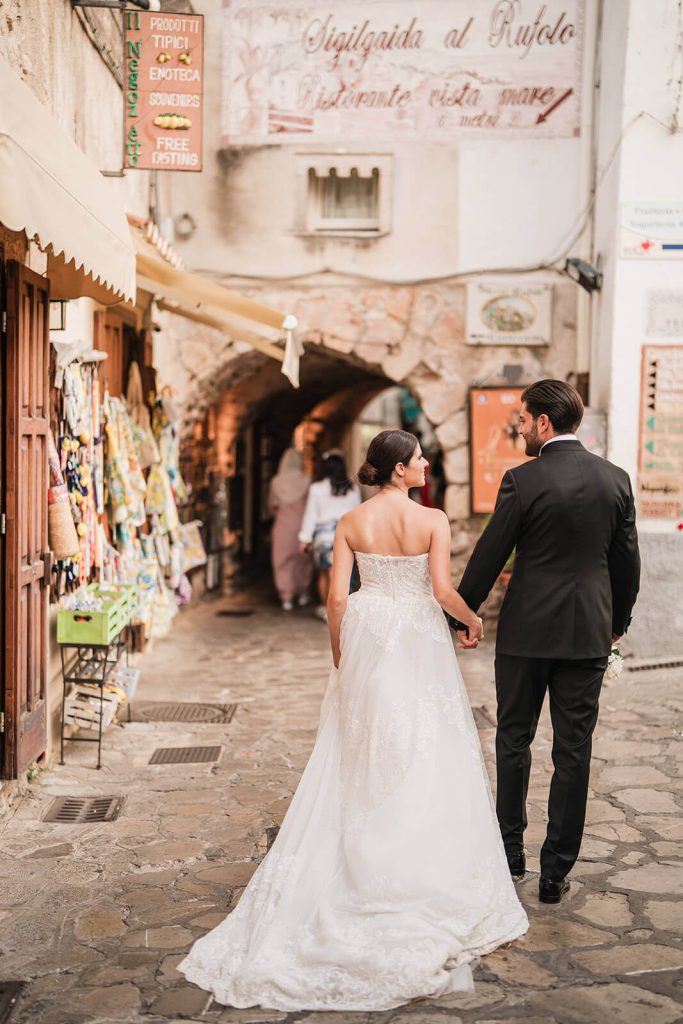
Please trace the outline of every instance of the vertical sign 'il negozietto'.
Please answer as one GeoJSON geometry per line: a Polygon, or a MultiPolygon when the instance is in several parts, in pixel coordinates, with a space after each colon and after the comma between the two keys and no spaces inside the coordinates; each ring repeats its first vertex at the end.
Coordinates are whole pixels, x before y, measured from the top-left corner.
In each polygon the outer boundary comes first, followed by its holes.
{"type": "Polygon", "coordinates": [[[125,42],[124,93],[125,115],[125,167],[132,169],[202,171],[203,61],[203,16],[165,14],[127,10],[125,14],[125,42]]]}

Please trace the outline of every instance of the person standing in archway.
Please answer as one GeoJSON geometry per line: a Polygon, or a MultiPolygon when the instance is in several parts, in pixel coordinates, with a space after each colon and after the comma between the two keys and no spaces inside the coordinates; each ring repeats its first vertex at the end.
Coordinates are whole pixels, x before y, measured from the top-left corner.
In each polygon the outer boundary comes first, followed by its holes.
{"type": "Polygon", "coordinates": [[[274,518],[271,547],[271,561],[275,583],[283,611],[292,611],[295,601],[302,607],[310,602],[309,589],[312,577],[312,565],[310,556],[299,551],[298,533],[301,526],[311,481],[305,470],[302,453],[291,447],[282,454],[277,473],[270,482],[268,503],[274,518]]]}
{"type": "Polygon", "coordinates": [[[334,451],[323,454],[320,480],[311,486],[299,535],[301,554],[312,551],[315,565],[318,571],[318,587],[320,602],[315,614],[325,622],[327,618],[326,607],[329,589],[335,531],[340,517],[361,503],[360,489],[348,476],[345,460],[341,452],[334,451]]]}

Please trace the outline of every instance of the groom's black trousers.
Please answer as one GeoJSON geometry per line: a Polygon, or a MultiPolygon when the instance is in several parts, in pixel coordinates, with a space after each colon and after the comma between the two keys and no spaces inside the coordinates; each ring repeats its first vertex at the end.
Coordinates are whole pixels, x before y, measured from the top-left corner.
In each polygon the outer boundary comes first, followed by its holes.
{"type": "Polygon", "coordinates": [[[552,757],[554,766],[549,795],[547,836],[541,851],[541,875],[560,881],[568,874],[578,857],[584,826],[593,732],[597,721],[599,696],[608,657],[580,660],[530,658],[497,654],[495,663],[498,719],[496,738],[497,780],[496,809],[505,848],[510,851],[523,847],[523,835],[527,824],[526,801],[531,763],[531,747],[546,691],[549,695],[553,735],[552,757]]]}

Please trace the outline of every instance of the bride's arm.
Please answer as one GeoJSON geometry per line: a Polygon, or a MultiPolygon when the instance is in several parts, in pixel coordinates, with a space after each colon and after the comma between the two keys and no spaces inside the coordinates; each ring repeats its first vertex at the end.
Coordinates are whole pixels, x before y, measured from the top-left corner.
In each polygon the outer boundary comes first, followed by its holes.
{"type": "Polygon", "coordinates": [[[341,519],[335,532],[330,587],[327,603],[328,626],[330,635],[334,666],[338,669],[340,660],[340,627],[346,608],[349,591],[350,580],[353,567],[354,555],[345,537],[343,524],[341,519]]]}
{"type": "Polygon", "coordinates": [[[453,587],[451,575],[451,534],[449,522],[445,514],[439,510],[434,510],[435,523],[432,533],[429,554],[430,570],[434,595],[439,604],[452,616],[467,626],[470,639],[477,638],[483,635],[481,621],[453,587]]]}

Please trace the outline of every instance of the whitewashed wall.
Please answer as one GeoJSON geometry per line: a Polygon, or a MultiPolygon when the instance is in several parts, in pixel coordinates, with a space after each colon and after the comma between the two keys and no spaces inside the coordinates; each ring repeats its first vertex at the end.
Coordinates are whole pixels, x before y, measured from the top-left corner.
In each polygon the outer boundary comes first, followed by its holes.
{"type": "MultiPolygon", "coordinates": [[[[220,275],[286,276],[313,273],[325,269],[366,274],[395,282],[489,268],[534,265],[558,254],[576,222],[589,193],[591,87],[596,1],[586,1],[582,101],[582,130],[580,138],[481,140],[466,139],[450,145],[416,141],[390,146],[378,143],[377,152],[394,152],[394,205],[392,234],[372,241],[312,239],[296,235],[297,209],[296,155],[307,147],[274,145],[257,148],[235,148],[220,154],[222,45],[220,28],[222,0],[195,0],[195,9],[207,17],[206,60],[207,103],[205,116],[206,172],[198,181],[191,175],[173,177],[174,210],[191,209],[199,227],[191,240],[180,247],[187,264],[220,275]]],[[[481,1],[482,12],[492,8],[488,0],[481,1]]],[[[330,147],[315,145],[312,149],[329,151],[330,147]]],[[[373,152],[372,144],[359,149],[373,152]]]]}
{"type": "MultiPolygon", "coordinates": [[[[679,80],[681,63],[681,14],[679,5],[668,0],[606,0],[604,17],[613,30],[604,36],[598,168],[610,166],[597,192],[595,252],[602,257],[605,274],[604,286],[596,304],[592,350],[591,387],[597,403],[608,412],[608,458],[627,469],[635,484],[638,466],[640,385],[642,347],[647,341],[647,297],[651,289],[683,290],[683,261],[674,259],[625,259],[620,256],[620,216],[622,203],[642,201],[683,202],[683,111],[679,80]]],[[[642,657],[683,655],[683,536],[676,522],[640,518],[638,524],[643,562],[642,586],[625,650],[642,657]]],[[[683,345],[683,337],[650,339],[657,345],[683,345]]]]}

